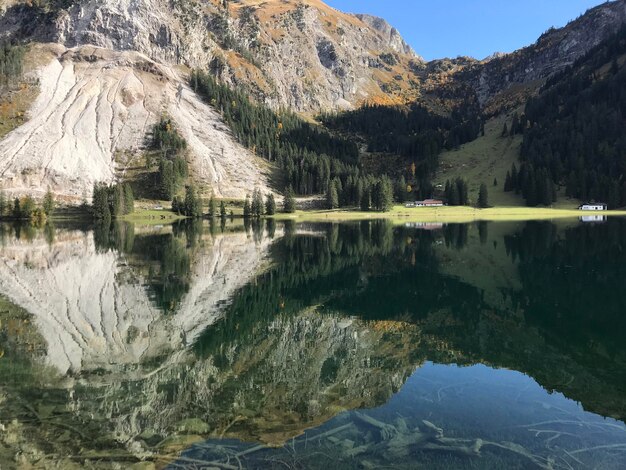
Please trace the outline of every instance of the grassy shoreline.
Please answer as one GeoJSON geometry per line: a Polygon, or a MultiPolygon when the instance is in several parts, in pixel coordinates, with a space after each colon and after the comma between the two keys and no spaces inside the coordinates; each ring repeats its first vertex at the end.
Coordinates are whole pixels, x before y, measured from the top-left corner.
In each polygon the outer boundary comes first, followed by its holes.
{"type": "MultiPolygon", "coordinates": [[[[626,210],[615,210],[598,212],[582,211],[575,209],[519,207],[496,207],[481,209],[465,206],[426,207],[418,208],[407,208],[401,205],[396,205],[390,212],[364,212],[356,210],[341,209],[333,210],[299,210],[294,213],[278,213],[272,216],[264,216],[279,221],[292,220],[298,222],[341,222],[367,220],[389,220],[394,224],[415,223],[466,223],[478,221],[491,221],[495,222],[568,219],[575,219],[586,216],[626,217],[626,210]]],[[[157,225],[168,224],[187,218],[165,208],[162,210],[138,208],[135,212],[118,218],[117,220],[146,225],[157,225]]],[[[51,218],[52,222],[83,220],[93,220],[84,213],[63,213],[51,218]]],[[[14,219],[7,218],[2,220],[8,222],[14,219]]],[[[241,214],[236,214],[235,218],[242,218],[241,214]]]]}
{"type": "Polygon", "coordinates": [[[117,220],[134,223],[138,223],[148,225],[155,225],[168,224],[180,220],[185,219],[186,217],[175,213],[168,209],[159,210],[153,209],[136,209],[133,213],[119,217],[117,220]]]}
{"type": "Polygon", "coordinates": [[[450,206],[442,207],[406,208],[402,206],[395,206],[390,212],[366,212],[346,210],[332,210],[298,211],[292,214],[278,214],[273,217],[277,220],[287,220],[319,222],[326,221],[336,222],[358,220],[386,219],[396,223],[459,223],[479,221],[511,221],[546,220],[572,218],[594,215],[609,216],[613,217],[618,216],[626,217],[626,210],[619,211],[585,212],[575,209],[563,209],[520,207],[498,207],[483,209],[479,209],[471,207],[454,207],[450,206]]]}

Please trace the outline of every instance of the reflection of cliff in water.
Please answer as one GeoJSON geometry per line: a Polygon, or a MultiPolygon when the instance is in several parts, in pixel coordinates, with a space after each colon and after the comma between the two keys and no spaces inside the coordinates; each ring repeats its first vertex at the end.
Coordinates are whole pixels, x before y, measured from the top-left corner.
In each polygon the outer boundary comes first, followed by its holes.
{"type": "Polygon", "coordinates": [[[94,446],[122,453],[111,460],[159,455],[194,439],[193,435],[228,435],[279,443],[331,418],[342,410],[382,404],[401,387],[419,361],[412,349],[418,341],[418,330],[394,321],[372,324],[335,315],[318,315],[314,306],[329,294],[323,278],[355,267],[364,259],[391,249],[389,227],[366,224],[338,233],[335,226],[327,239],[317,226],[306,229],[308,236],[296,236],[288,226],[287,237],[272,248],[274,263],[268,267],[263,254],[272,240],[259,232],[196,236],[159,230],[134,234],[123,228],[90,233],[60,232],[51,248],[35,236],[29,243],[15,240],[4,247],[2,270],[12,275],[3,277],[2,290],[15,302],[27,308],[44,339],[46,362],[65,373],[67,366],[73,378],[58,377],[54,370],[40,370],[39,360],[23,361],[23,375],[32,379],[4,384],[2,393],[12,405],[4,411],[16,420],[5,442],[11,451],[28,443],[27,462],[42,455],[71,455],[96,452],[94,446]],[[319,281],[320,296],[313,291],[304,301],[289,293],[319,281]],[[164,306],[159,295],[168,281],[182,287],[164,306]],[[244,278],[249,284],[230,291],[228,286],[244,278]],[[64,439],[55,439],[59,426],[66,430],[64,439]],[[49,308],[55,311],[51,319],[44,314],[49,308]],[[193,339],[205,329],[200,341],[193,339]],[[184,347],[196,343],[193,351],[184,347]]]}
{"type": "Polygon", "coordinates": [[[136,235],[133,226],[116,225],[112,227],[97,227],[95,231],[59,231],[50,245],[44,236],[6,240],[0,256],[0,292],[13,302],[31,313],[47,344],[47,362],[62,372],[116,368],[160,357],[193,342],[195,337],[222,314],[226,302],[234,291],[247,283],[262,265],[270,240],[249,244],[246,232],[215,236],[169,229],[151,229],[136,235]]]}

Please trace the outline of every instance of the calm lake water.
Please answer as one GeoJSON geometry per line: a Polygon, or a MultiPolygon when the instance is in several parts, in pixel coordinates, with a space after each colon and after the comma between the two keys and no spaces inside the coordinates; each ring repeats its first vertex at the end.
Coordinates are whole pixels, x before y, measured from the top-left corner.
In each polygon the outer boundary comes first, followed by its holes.
{"type": "Polygon", "coordinates": [[[0,468],[263,468],[282,469],[467,468],[626,469],[626,220],[617,219],[600,224],[579,221],[392,226],[384,221],[340,224],[224,223],[188,223],[170,227],[96,226],[20,227],[0,224],[0,468]]]}

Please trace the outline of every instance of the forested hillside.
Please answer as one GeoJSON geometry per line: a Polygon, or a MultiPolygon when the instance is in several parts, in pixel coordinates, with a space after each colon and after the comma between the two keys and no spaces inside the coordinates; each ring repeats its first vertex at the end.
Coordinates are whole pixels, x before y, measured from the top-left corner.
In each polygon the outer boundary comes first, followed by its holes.
{"type": "Polygon", "coordinates": [[[20,45],[14,44],[9,41],[0,41],[0,137],[4,136],[7,132],[20,125],[23,121],[22,117],[25,109],[27,109],[28,101],[24,96],[28,93],[19,93],[29,91],[25,88],[20,90],[20,83],[22,78],[24,66],[24,56],[26,51],[26,47],[20,45]]]}
{"type": "Polygon", "coordinates": [[[414,182],[419,196],[428,197],[432,196],[431,176],[438,166],[438,156],[445,149],[453,149],[464,143],[474,140],[480,133],[483,125],[480,111],[476,103],[465,104],[456,108],[447,116],[433,112],[423,105],[415,103],[405,107],[375,105],[363,107],[357,110],[336,114],[326,114],[321,117],[322,122],[330,129],[351,135],[366,142],[368,152],[401,156],[402,168],[410,168],[407,177],[414,182]]]}
{"type": "Polygon", "coordinates": [[[529,205],[542,204],[542,188],[547,177],[553,184],[566,186],[566,195],[584,200],[604,201],[612,208],[626,206],[626,66],[626,26],[619,33],[591,51],[567,70],[555,76],[548,81],[538,96],[527,103],[524,115],[511,131],[523,134],[523,142],[521,150],[522,166],[512,185],[522,192],[529,205]]]}
{"type": "Polygon", "coordinates": [[[359,155],[357,145],[349,140],[334,136],[322,129],[311,124],[289,111],[276,112],[260,104],[253,103],[245,93],[235,90],[217,81],[212,75],[196,70],[191,77],[191,87],[210,104],[220,111],[239,141],[270,162],[275,162],[282,171],[283,190],[290,186],[300,195],[318,194],[327,192],[332,179],[341,179],[343,188],[349,177],[359,177],[358,161],[359,155]]]}

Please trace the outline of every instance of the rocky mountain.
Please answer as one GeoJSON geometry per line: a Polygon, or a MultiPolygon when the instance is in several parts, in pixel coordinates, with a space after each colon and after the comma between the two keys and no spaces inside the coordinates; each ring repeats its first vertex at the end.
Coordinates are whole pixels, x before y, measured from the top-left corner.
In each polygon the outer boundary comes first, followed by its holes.
{"type": "Polygon", "coordinates": [[[32,73],[39,86],[40,92],[29,112],[30,119],[0,142],[0,177],[3,186],[15,193],[41,196],[48,187],[65,199],[77,201],[89,195],[94,182],[111,182],[120,177],[140,159],[150,129],[162,114],[168,114],[176,121],[179,131],[189,144],[191,168],[196,179],[210,184],[215,194],[225,197],[243,197],[247,191],[257,186],[267,191],[268,184],[263,162],[236,141],[216,111],[202,102],[186,85],[175,68],[154,62],[138,52],[121,52],[89,46],[81,46],[69,50],[60,45],[36,46],[32,53],[46,58],[46,64],[32,73]]]}
{"type": "Polygon", "coordinates": [[[51,1],[45,2],[2,1],[0,36],[32,44],[26,56],[24,82],[36,84],[39,95],[25,112],[25,123],[0,142],[0,176],[3,188],[12,194],[31,194],[40,197],[49,186],[59,197],[76,202],[91,194],[93,182],[112,182],[140,163],[149,131],[163,114],[170,115],[189,144],[191,175],[219,197],[242,198],[256,187],[265,192],[270,191],[269,168],[235,140],[218,114],[187,88],[189,68],[209,69],[228,84],[246,90],[253,96],[272,107],[303,111],[350,108],[368,100],[393,101],[413,87],[409,64],[422,62],[393,28],[380,19],[343,14],[317,1],[172,2],[164,0],[51,1]]]}
{"type": "Polygon", "coordinates": [[[369,16],[345,14],[329,7],[320,0],[293,1],[272,0],[268,1],[248,0],[233,2],[211,1],[121,0],[91,1],[55,2],[67,8],[56,8],[43,16],[35,7],[18,4],[8,9],[1,30],[47,42],[60,43],[69,48],[88,45],[119,51],[137,51],[160,63],[198,68],[211,68],[228,82],[247,88],[269,105],[301,111],[349,108],[372,98],[398,94],[408,88],[408,66],[412,61],[421,62],[397,31],[383,20],[369,16]],[[35,15],[42,20],[33,31],[32,19],[35,15]]]}
{"type": "Polygon", "coordinates": [[[478,102],[488,116],[523,103],[547,77],[568,66],[620,27],[626,18],[626,0],[605,3],[561,29],[550,30],[533,45],[511,54],[499,54],[482,61],[469,58],[445,59],[425,63],[385,20],[364,14],[345,14],[318,0],[192,0],[188,1],[150,0],[3,0],[0,4],[0,37],[29,44],[22,80],[38,91],[38,97],[17,112],[12,110],[21,90],[6,95],[0,110],[9,109],[0,118],[21,125],[0,142],[0,178],[2,187],[12,194],[42,194],[47,187],[69,201],[77,201],[90,193],[94,181],[113,182],[139,165],[150,129],[164,113],[172,117],[188,144],[192,176],[219,197],[242,198],[256,187],[266,192],[273,186],[270,176],[272,168],[234,139],[219,113],[196,96],[188,86],[189,69],[204,69],[269,107],[311,114],[321,111],[351,109],[366,103],[395,104],[416,101],[425,103],[438,113],[447,113],[460,103],[478,102]]]}

